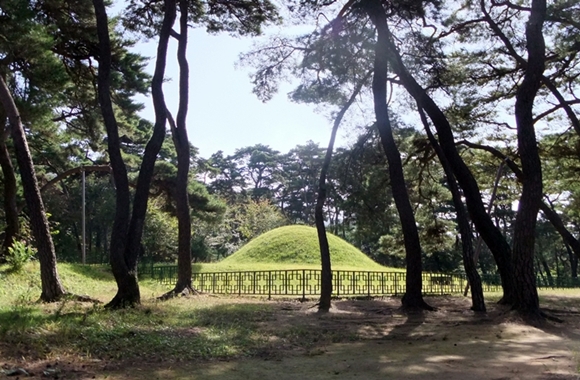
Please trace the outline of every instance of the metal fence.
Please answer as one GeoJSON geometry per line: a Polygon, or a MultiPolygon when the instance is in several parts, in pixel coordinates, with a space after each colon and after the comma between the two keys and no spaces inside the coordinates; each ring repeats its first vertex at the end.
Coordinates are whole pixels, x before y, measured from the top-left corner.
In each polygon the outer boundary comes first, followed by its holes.
{"type": "MultiPolygon", "coordinates": [[[[320,287],[321,271],[313,269],[298,269],[294,270],[250,271],[203,273],[192,273],[192,284],[198,290],[205,293],[239,295],[257,295],[270,297],[277,296],[298,296],[303,298],[320,295],[320,287]]],[[[401,272],[351,271],[335,270],[333,274],[333,295],[338,297],[345,296],[390,296],[403,295],[405,291],[406,274],[401,272]]],[[[467,284],[467,280],[463,275],[434,273],[423,273],[423,294],[428,295],[439,295],[461,293],[467,284]]],[[[177,275],[177,266],[148,266],[142,268],[141,274],[157,280],[162,283],[170,285],[175,283],[177,275]]],[[[485,279],[483,283],[484,291],[501,291],[501,284],[496,277],[485,279]]]]}

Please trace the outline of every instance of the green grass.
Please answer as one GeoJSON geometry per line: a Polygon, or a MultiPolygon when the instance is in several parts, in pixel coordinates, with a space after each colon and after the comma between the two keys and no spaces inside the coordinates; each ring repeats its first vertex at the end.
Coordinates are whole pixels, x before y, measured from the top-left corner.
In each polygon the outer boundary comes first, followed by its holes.
{"type": "MultiPolygon", "coordinates": [[[[243,267],[254,268],[257,262],[262,265],[275,265],[279,268],[294,269],[288,266],[295,266],[295,268],[303,268],[307,265],[316,268],[320,267],[320,253],[316,229],[312,227],[296,225],[281,227],[270,231],[252,240],[235,253],[219,263],[216,267],[238,268],[243,267]]],[[[359,250],[347,242],[334,235],[327,233],[330,248],[332,267],[338,269],[381,270],[390,270],[375,262],[359,250]]]]}
{"type": "MultiPolygon", "coordinates": [[[[40,279],[38,263],[28,263],[20,274],[7,274],[0,269],[0,357],[17,359],[24,357],[31,359],[52,359],[69,355],[91,359],[138,359],[152,362],[177,358],[226,358],[255,354],[264,344],[268,337],[258,331],[258,323],[271,317],[271,306],[251,300],[233,300],[226,302],[222,299],[210,297],[197,297],[193,299],[177,299],[166,302],[159,302],[154,298],[164,293],[168,289],[151,281],[140,281],[143,305],[132,309],[113,311],[105,310],[102,304],[94,305],[66,300],[52,304],[37,303],[40,293],[40,279]]],[[[105,302],[111,299],[117,290],[111,274],[104,267],[69,264],[59,264],[58,268],[61,279],[68,291],[78,294],[86,294],[105,302]]]]}

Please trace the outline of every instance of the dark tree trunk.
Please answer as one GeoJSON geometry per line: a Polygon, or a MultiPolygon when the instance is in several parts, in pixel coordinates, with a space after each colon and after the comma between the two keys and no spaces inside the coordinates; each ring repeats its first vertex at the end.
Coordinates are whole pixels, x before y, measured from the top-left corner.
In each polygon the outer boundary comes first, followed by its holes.
{"type": "Polygon", "coordinates": [[[477,270],[476,265],[475,254],[473,248],[472,233],[467,212],[462,201],[460,191],[455,178],[448,162],[440,146],[431,131],[426,117],[422,109],[418,108],[423,123],[429,140],[435,151],[439,159],[444,170],[452,197],[457,216],[457,220],[462,242],[462,253],[464,266],[471,289],[472,301],[472,310],[484,312],[486,311],[481,279],[477,270]]]}
{"type": "Polygon", "coordinates": [[[429,309],[433,309],[424,302],[422,295],[422,266],[420,241],[412,207],[409,198],[404,177],[402,163],[399,151],[394,140],[386,102],[387,96],[388,51],[387,44],[389,37],[385,13],[379,0],[367,1],[367,11],[377,30],[377,41],[375,47],[375,55],[372,86],[376,123],[388,163],[390,180],[394,199],[401,223],[406,253],[406,291],[402,301],[404,307],[429,309]]]}
{"type": "Polygon", "coordinates": [[[539,261],[545,272],[545,274],[547,278],[547,284],[552,287],[554,286],[554,283],[550,268],[542,252],[540,249],[538,253],[539,259],[539,261]]]}
{"type": "Polygon", "coordinates": [[[115,303],[111,302],[106,306],[115,307],[130,306],[140,303],[140,293],[138,285],[136,271],[125,259],[126,242],[128,229],[130,208],[130,194],[126,167],[121,154],[118,130],[110,95],[111,49],[108,20],[104,0],[93,0],[95,11],[99,45],[98,98],[107,132],[108,152],[114,179],[116,191],[116,212],[110,240],[110,261],[113,273],[117,284],[118,290],[115,303]]]}
{"type": "Polygon", "coordinates": [[[328,312],[331,306],[332,284],[332,274],[330,253],[326,230],[324,223],[324,216],[323,212],[324,206],[327,196],[327,185],[326,180],[332,157],[336,135],[341,122],[344,116],[360,92],[364,84],[370,76],[370,71],[358,84],[348,100],[343,106],[335,118],[331,135],[324,160],[321,170],[319,179],[317,200],[315,207],[315,222],[319,243],[321,258],[321,295],[318,307],[318,312],[328,312]]]}
{"type": "Polygon", "coordinates": [[[2,75],[0,75],[0,101],[8,117],[17,161],[20,171],[25,200],[29,211],[31,228],[35,241],[40,264],[42,291],[40,299],[45,302],[54,302],[59,300],[67,293],[61,283],[57,272],[55,251],[43,203],[39,189],[32,159],[28,146],[26,137],[17,108],[2,75]]]}
{"type": "MultiPolygon", "coordinates": [[[[13,243],[19,233],[19,225],[17,201],[17,184],[14,169],[10,155],[6,144],[4,131],[0,129],[0,165],[2,169],[4,189],[4,207],[6,227],[4,231],[4,240],[2,248],[0,252],[0,263],[4,260],[9,248],[13,243]]],[[[0,117],[0,120],[5,120],[5,117],[0,117]]]]}
{"type": "Polygon", "coordinates": [[[178,45],[177,56],[180,70],[179,79],[179,103],[176,124],[172,119],[171,114],[167,110],[167,115],[171,129],[173,141],[177,154],[178,165],[176,187],[175,192],[176,210],[178,222],[178,275],[177,282],[173,290],[161,297],[166,299],[179,294],[188,294],[194,291],[192,284],[191,249],[191,222],[188,191],[189,170],[190,162],[190,149],[186,126],[186,118],[188,109],[189,89],[189,68],[186,56],[188,31],[188,21],[187,0],[180,0],[180,31],[178,37],[178,45]]]}
{"type": "Polygon", "coordinates": [[[578,276],[578,256],[573,254],[572,250],[568,244],[566,244],[566,249],[569,257],[571,270],[571,277],[573,278],[577,278],[578,276]]]}
{"type": "Polygon", "coordinates": [[[117,190],[117,211],[115,225],[119,229],[114,229],[111,236],[111,264],[118,288],[117,294],[105,307],[114,308],[130,306],[140,303],[140,295],[137,276],[137,267],[143,229],[147,207],[150,185],[154,170],[156,158],[165,137],[166,111],[162,87],[166,63],[168,42],[176,16],[176,0],[166,0],[164,17],[160,33],[155,70],[152,81],[152,94],[156,117],[153,133],[145,149],[138,177],[131,218],[128,217],[130,208],[128,184],[125,166],[120,154],[118,131],[109,93],[110,73],[111,68],[110,41],[108,33],[107,16],[103,0],[94,0],[101,55],[99,66],[99,97],[109,139],[109,153],[117,190]]]}
{"type": "MultiPolygon", "coordinates": [[[[577,259],[580,258],[580,241],[573,236],[573,234],[568,231],[557,212],[553,209],[552,205],[542,201],[540,204],[540,209],[544,215],[560,235],[567,246],[572,249],[577,259]]],[[[484,150],[490,153],[496,157],[504,161],[516,176],[520,182],[523,180],[523,175],[522,171],[514,161],[508,158],[505,154],[494,148],[489,146],[477,144],[464,140],[459,143],[472,148],[484,150]]]]}
{"type": "MultiPolygon", "coordinates": [[[[433,100],[408,72],[396,47],[390,37],[390,32],[385,22],[385,30],[388,38],[385,38],[387,56],[393,66],[393,70],[399,77],[402,84],[419,105],[429,116],[436,129],[441,147],[466,198],[466,204],[472,221],[493,255],[501,277],[504,294],[501,303],[512,304],[515,300],[515,293],[512,278],[511,248],[500,230],[496,227],[485,209],[477,182],[457,151],[451,126],[445,115],[433,100]]],[[[384,9],[380,8],[382,12],[381,18],[385,17],[384,9]]]]}
{"type": "MultiPolygon", "coordinates": [[[[129,226],[125,256],[125,260],[131,273],[134,273],[136,278],[138,258],[141,247],[141,241],[147,208],[150,184],[153,176],[156,159],[165,138],[167,115],[166,108],[162,86],[163,84],[166,62],[168,43],[176,16],[176,0],[166,0],[164,17],[159,37],[155,69],[153,77],[151,90],[155,112],[155,122],[152,136],[146,146],[137,181],[131,219],[129,226]]],[[[110,305],[123,304],[124,298],[120,291],[110,303],[110,305]]]]}
{"type": "Polygon", "coordinates": [[[536,140],[533,117],[533,107],[535,96],[541,85],[545,62],[545,49],[542,31],[546,10],[546,0],[533,0],[530,18],[526,26],[527,47],[529,56],[528,63],[522,83],[518,89],[516,97],[515,110],[519,151],[523,174],[522,183],[522,193],[520,199],[514,228],[513,243],[513,264],[516,294],[515,309],[524,314],[539,315],[539,301],[536,286],[536,280],[533,268],[536,222],[543,192],[541,163],[536,140]]]}

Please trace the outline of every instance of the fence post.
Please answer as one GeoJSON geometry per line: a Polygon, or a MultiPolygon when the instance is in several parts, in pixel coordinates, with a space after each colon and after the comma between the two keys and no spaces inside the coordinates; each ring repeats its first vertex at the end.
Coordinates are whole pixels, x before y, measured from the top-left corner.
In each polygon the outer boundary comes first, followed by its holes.
{"type": "Polygon", "coordinates": [[[370,299],[371,295],[371,272],[367,272],[367,288],[368,296],[370,299]]]}
{"type": "Polygon", "coordinates": [[[305,295],[306,291],[306,280],[305,271],[303,268],[302,273],[302,286],[303,292],[302,297],[302,301],[305,301],[306,299],[305,295]]]}
{"type": "Polygon", "coordinates": [[[269,271],[268,274],[268,300],[271,300],[272,282],[271,275],[271,271],[269,271]]]}

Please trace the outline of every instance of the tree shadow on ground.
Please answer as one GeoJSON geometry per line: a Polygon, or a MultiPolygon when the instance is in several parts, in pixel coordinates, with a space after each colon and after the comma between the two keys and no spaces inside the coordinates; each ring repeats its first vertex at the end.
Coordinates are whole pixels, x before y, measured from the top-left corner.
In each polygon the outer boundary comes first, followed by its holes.
{"type": "MultiPolygon", "coordinates": [[[[553,371],[566,354],[555,335],[547,336],[526,325],[507,325],[487,316],[478,316],[463,307],[470,303],[445,299],[429,300],[440,309],[435,312],[403,313],[398,299],[359,301],[334,301],[336,311],[321,316],[312,310],[313,303],[305,304],[287,301],[266,301],[230,298],[216,299],[214,306],[193,307],[203,299],[193,297],[129,310],[111,312],[98,309],[88,314],[73,308],[61,310],[60,314],[36,312],[31,315],[27,325],[10,332],[10,343],[19,342],[19,352],[33,358],[32,350],[36,350],[37,363],[65,352],[76,357],[68,369],[63,367],[61,375],[76,373],[75,363],[86,367],[81,373],[114,379],[170,379],[183,378],[213,380],[268,378],[274,377],[280,380],[300,378],[317,379],[412,379],[515,378],[523,374],[532,379],[570,379],[553,371]]],[[[0,313],[0,322],[11,323],[23,314],[0,313]]],[[[11,348],[0,342],[0,349],[4,357],[11,348]]],[[[10,355],[15,363],[19,357],[10,355]]]]}

